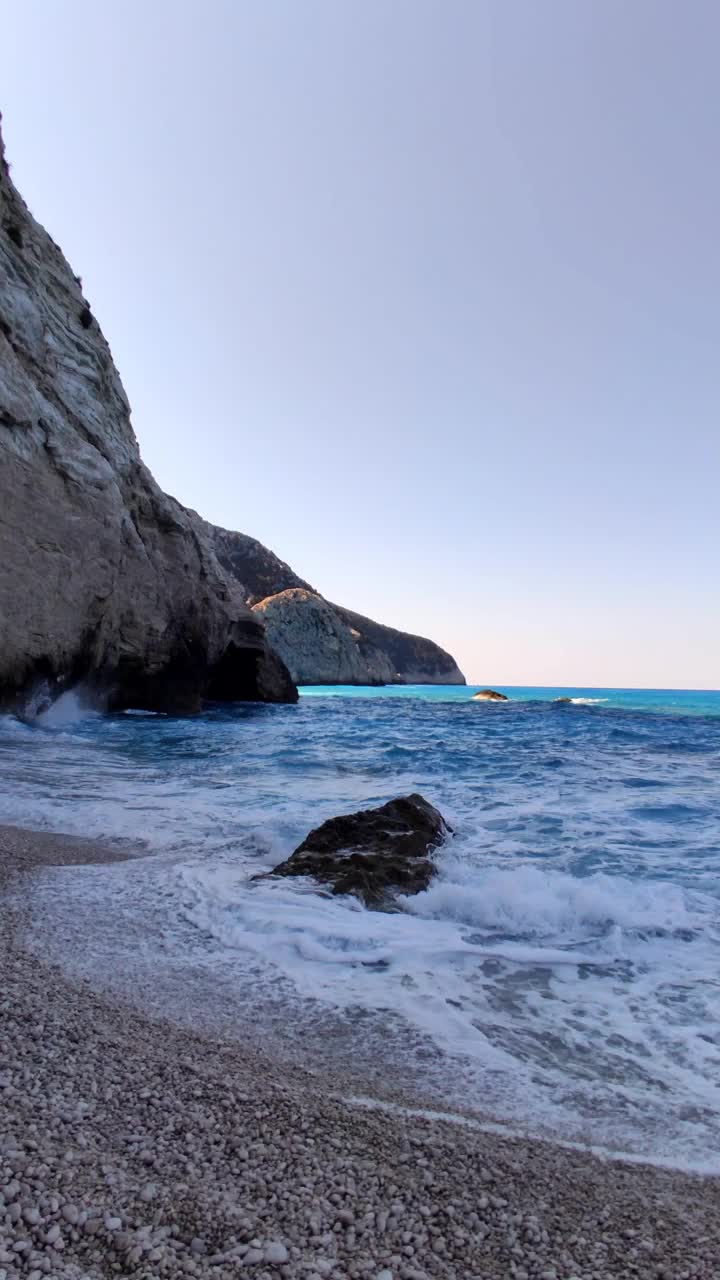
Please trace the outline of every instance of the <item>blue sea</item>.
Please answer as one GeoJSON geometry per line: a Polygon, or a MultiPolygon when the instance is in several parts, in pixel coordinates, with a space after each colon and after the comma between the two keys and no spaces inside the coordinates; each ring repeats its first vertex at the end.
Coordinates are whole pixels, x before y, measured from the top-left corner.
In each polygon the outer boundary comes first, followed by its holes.
{"type": "Polygon", "coordinates": [[[659,690],[497,688],[511,700],[478,704],[464,687],[316,688],[303,690],[298,706],[239,705],[186,720],[137,712],[108,717],[84,713],[69,694],[34,725],[0,719],[0,821],[112,840],[152,855],[109,866],[47,869],[34,882],[31,945],[74,975],[154,1010],[262,1043],[314,1068],[323,1063],[419,1096],[428,1104],[472,1113],[522,1131],[693,1168],[720,1170],[720,693],[659,690]],[[311,882],[254,878],[285,857],[322,819],[418,790],[443,811],[455,834],[437,854],[438,874],[426,893],[402,900],[396,912],[370,912],[353,899],[328,897],[311,882]]]}

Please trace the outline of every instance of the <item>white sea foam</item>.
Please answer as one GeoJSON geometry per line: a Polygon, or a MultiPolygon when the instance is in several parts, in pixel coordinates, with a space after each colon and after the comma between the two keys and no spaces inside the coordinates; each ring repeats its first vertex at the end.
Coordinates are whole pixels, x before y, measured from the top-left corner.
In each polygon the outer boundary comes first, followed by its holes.
{"type": "Polygon", "coordinates": [[[720,1135],[711,1118],[718,1106],[717,1044],[709,1030],[717,1024],[720,989],[707,930],[716,928],[714,903],[699,894],[685,896],[673,885],[599,877],[580,887],[565,873],[521,868],[512,887],[513,873],[497,866],[463,883],[442,874],[429,891],[395,914],[369,912],[352,898],[323,897],[310,882],[251,880],[247,861],[228,856],[152,859],[130,865],[65,872],[62,895],[54,878],[42,890],[42,945],[97,979],[104,971],[116,985],[121,969],[131,997],[182,961],[231,978],[238,995],[238,1017],[247,1016],[248,990],[261,1009],[264,991],[275,1000],[280,976],[288,1008],[283,1022],[302,1036],[307,1011],[323,1006],[347,1017],[362,1009],[375,1017],[396,1016],[449,1057],[423,1067],[426,1083],[450,1103],[472,1104],[513,1124],[571,1139],[580,1132],[599,1145],[687,1163],[711,1161],[720,1135]],[[82,949],[71,941],[80,929],[82,949]]]}
{"type": "Polygon", "coordinates": [[[690,920],[684,890],[670,883],[649,881],[635,883],[601,873],[583,878],[527,864],[511,867],[480,868],[459,858],[453,858],[443,865],[442,873],[425,892],[405,900],[405,909],[412,914],[435,919],[448,919],[500,934],[518,934],[539,939],[563,937],[566,941],[605,934],[609,929],[632,930],[653,929],[665,931],[688,927],[690,920]]]}
{"type": "Polygon", "coordinates": [[[662,882],[636,883],[599,874],[584,883],[562,872],[490,867],[477,874],[455,861],[425,894],[406,901],[403,913],[370,913],[351,899],[325,898],[303,883],[250,883],[237,867],[200,864],[181,870],[183,914],[226,955],[251,955],[283,973],[304,998],[346,1011],[356,1008],[394,1012],[464,1064],[458,1098],[473,1077],[485,1102],[498,1114],[568,1135],[589,1124],[598,1141],[623,1145],[629,1115],[647,1150],[664,1156],[667,1134],[686,1160],[693,1142],[700,1157],[696,1120],[673,1115],[667,1089],[678,1090],[687,1117],[699,1116],[718,1104],[717,1047],[702,1036],[719,1010],[713,951],[705,943],[687,940],[717,925],[715,901],[662,882]],[[682,992],[693,994],[690,1009],[677,1002],[682,992]]]}
{"type": "Polygon", "coordinates": [[[63,693],[36,717],[36,722],[40,727],[58,729],[73,725],[97,715],[97,710],[92,706],[88,694],[81,689],[70,689],[63,693]]]}

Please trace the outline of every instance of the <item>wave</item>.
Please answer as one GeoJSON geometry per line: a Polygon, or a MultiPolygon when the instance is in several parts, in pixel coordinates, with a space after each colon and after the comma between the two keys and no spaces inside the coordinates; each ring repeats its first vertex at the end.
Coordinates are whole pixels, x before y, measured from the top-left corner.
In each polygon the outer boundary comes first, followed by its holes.
{"type": "Polygon", "coordinates": [[[82,721],[99,717],[100,712],[93,707],[82,690],[70,689],[63,693],[44,710],[37,715],[35,722],[39,727],[49,729],[57,729],[76,724],[82,721]]]}
{"type": "MultiPolygon", "coordinates": [[[[688,904],[689,894],[679,886],[663,881],[634,882],[623,877],[598,873],[581,878],[558,870],[545,870],[529,864],[508,868],[492,867],[480,870],[458,860],[449,865],[426,891],[403,902],[406,912],[428,919],[447,919],[495,934],[555,940],[557,944],[570,945],[580,938],[605,938],[610,932],[636,934],[653,930],[663,933],[691,929],[695,916],[688,904]]],[[[711,898],[707,909],[712,913],[715,905],[711,898]]]]}

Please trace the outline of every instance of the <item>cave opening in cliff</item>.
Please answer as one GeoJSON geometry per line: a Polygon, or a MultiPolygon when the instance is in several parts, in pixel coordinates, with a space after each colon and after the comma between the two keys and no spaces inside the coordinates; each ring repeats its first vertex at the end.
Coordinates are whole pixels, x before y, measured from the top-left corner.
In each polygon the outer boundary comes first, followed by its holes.
{"type": "Polygon", "coordinates": [[[221,659],[212,669],[206,692],[208,701],[225,702],[252,701],[263,700],[259,685],[259,667],[261,655],[259,651],[230,644],[221,659]]]}

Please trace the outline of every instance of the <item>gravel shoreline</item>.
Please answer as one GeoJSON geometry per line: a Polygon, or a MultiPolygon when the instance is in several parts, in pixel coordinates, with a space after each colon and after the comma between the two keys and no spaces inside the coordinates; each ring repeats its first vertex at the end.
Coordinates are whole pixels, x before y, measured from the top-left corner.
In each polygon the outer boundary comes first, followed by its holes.
{"type": "Polygon", "coordinates": [[[44,965],[22,948],[23,900],[1,898],[40,866],[116,860],[121,854],[90,842],[0,827],[0,1280],[97,1277],[229,1277],[397,1280],[449,1277],[474,1280],[715,1280],[720,1274],[720,1180],[619,1162],[539,1142],[490,1134],[442,1120],[358,1106],[338,1099],[341,1081],[286,1066],[251,1048],[147,1018],[44,965]]]}

